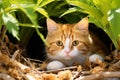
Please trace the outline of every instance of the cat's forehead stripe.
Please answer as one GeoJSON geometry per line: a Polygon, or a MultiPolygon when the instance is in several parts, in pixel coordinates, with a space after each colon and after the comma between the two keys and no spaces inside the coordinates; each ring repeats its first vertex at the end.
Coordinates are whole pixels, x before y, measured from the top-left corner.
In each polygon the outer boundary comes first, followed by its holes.
{"type": "Polygon", "coordinates": [[[65,25],[61,26],[63,27],[63,35],[66,39],[67,37],[70,38],[72,32],[71,27],[72,26],[65,25]]]}

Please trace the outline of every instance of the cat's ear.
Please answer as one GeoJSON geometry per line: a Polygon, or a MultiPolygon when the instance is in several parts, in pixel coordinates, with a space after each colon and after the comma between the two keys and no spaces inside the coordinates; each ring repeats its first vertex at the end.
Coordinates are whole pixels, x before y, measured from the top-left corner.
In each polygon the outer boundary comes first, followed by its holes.
{"type": "Polygon", "coordinates": [[[79,30],[83,30],[88,31],[88,26],[89,22],[88,24],[88,18],[86,17],[84,18],[78,22],[75,26],[75,28],[79,30]]]}
{"type": "Polygon", "coordinates": [[[47,23],[47,30],[50,32],[54,31],[58,29],[58,26],[56,22],[49,18],[48,17],[46,21],[47,23]]]}

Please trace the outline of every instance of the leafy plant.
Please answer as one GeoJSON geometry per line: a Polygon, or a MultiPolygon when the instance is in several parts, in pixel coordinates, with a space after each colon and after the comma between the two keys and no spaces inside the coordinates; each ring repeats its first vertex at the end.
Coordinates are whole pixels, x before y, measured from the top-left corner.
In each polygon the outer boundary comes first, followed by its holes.
{"type": "MultiPolygon", "coordinates": [[[[23,47],[27,47],[26,46],[30,38],[36,30],[37,33],[43,41],[43,43],[44,41],[46,45],[47,43],[45,41],[44,36],[39,32],[44,28],[40,26],[42,23],[43,25],[43,20],[45,20],[44,18],[55,17],[57,18],[70,7],[68,5],[66,2],[67,1],[62,0],[0,0],[0,12],[1,10],[0,14],[1,18],[0,16],[0,31],[2,26],[2,25],[6,26],[7,30],[5,30],[9,32],[16,38],[20,41],[20,45],[23,47]],[[40,25],[38,25],[39,23],[40,25]]],[[[6,35],[6,32],[5,33],[6,35]]]]}
{"type": "Polygon", "coordinates": [[[71,5],[73,6],[69,8],[71,9],[69,9],[64,13],[60,16],[63,16],[70,13],[78,11],[81,12],[89,14],[89,21],[104,30],[108,35],[113,42],[116,48],[116,49],[120,49],[120,25],[119,20],[120,22],[120,7],[119,0],[66,0],[66,2],[70,5],[71,5]]]}
{"type": "Polygon", "coordinates": [[[39,28],[43,28],[42,27],[38,25],[38,15],[39,13],[42,14],[42,18],[43,16],[49,18],[48,14],[44,8],[43,7],[50,3],[54,1],[55,0],[36,0],[38,1],[30,0],[0,0],[0,31],[2,27],[2,25],[6,26],[7,29],[6,30],[11,33],[12,33],[12,35],[16,38],[18,39],[16,40],[21,40],[21,44],[22,42],[24,46],[25,45],[27,45],[23,43],[26,43],[27,43],[33,32],[36,31],[37,33],[46,44],[48,44],[45,41],[44,36],[39,32],[39,28]]]}
{"type": "Polygon", "coordinates": [[[88,14],[89,20],[89,21],[102,29],[106,32],[113,42],[117,50],[118,49],[120,48],[120,22],[119,24],[120,16],[120,7],[119,0],[0,0],[0,31],[3,25],[6,26],[8,32],[12,33],[13,36],[17,38],[17,40],[20,40],[20,44],[25,47],[33,33],[36,31],[37,33],[45,43],[46,44],[44,37],[40,32],[40,30],[44,27],[39,26],[38,23],[40,20],[42,25],[42,20],[46,20],[43,18],[48,18],[50,17],[59,19],[57,20],[63,19],[60,21],[64,22],[65,21],[71,23],[77,22],[79,19],[87,14],[88,14]]]}

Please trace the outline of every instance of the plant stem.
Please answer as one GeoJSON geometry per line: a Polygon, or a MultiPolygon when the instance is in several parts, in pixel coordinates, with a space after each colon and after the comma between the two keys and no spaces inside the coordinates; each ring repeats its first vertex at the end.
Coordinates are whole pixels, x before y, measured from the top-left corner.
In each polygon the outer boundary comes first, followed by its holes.
{"type": "MultiPolygon", "coordinates": [[[[36,27],[32,24],[29,24],[19,23],[19,26],[26,27],[30,27],[34,28],[36,27]]],[[[41,26],[37,26],[37,28],[43,28],[41,26]]]]}
{"type": "Polygon", "coordinates": [[[45,44],[48,46],[50,45],[46,42],[46,41],[43,35],[39,32],[38,28],[35,28],[37,32],[37,33],[45,44]]]}

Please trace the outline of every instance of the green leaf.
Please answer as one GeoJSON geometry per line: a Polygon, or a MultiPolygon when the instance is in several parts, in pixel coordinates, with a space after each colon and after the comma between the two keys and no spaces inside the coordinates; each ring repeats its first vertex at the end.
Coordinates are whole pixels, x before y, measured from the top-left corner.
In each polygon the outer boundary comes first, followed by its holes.
{"type": "Polygon", "coordinates": [[[78,9],[74,7],[72,8],[70,8],[66,11],[59,17],[61,17],[70,13],[72,13],[78,11],[78,9]]]}
{"type": "Polygon", "coordinates": [[[100,10],[103,14],[107,14],[108,10],[112,9],[111,8],[111,4],[112,0],[93,0],[94,5],[99,9],[97,10],[100,10]]]}
{"type": "Polygon", "coordinates": [[[0,0],[0,10],[2,8],[2,4],[3,4],[2,0],[0,0]]]}
{"type": "Polygon", "coordinates": [[[11,5],[11,0],[2,0],[0,1],[3,8],[5,8],[11,5]]]}
{"type": "Polygon", "coordinates": [[[56,1],[55,1],[47,5],[45,8],[49,15],[50,16],[58,17],[59,16],[65,12],[68,8],[68,4],[64,1],[62,0],[58,0],[56,1]]]}
{"type": "Polygon", "coordinates": [[[36,8],[36,12],[37,11],[41,14],[48,18],[49,18],[49,16],[45,9],[43,8],[36,8]]]}
{"type": "Polygon", "coordinates": [[[112,3],[111,4],[113,9],[120,8],[120,0],[112,0],[112,3]]]}
{"type": "Polygon", "coordinates": [[[41,0],[37,0],[37,6],[43,1],[41,0]]]}
{"type": "Polygon", "coordinates": [[[42,0],[39,6],[42,7],[56,0],[42,0]]]}
{"type": "Polygon", "coordinates": [[[7,29],[11,34],[12,32],[12,35],[18,39],[19,40],[20,40],[18,36],[19,36],[19,31],[18,22],[15,17],[14,18],[11,14],[7,13],[4,12],[2,16],[2,18],[4,22],[5,26],[6,24],[7,29]]]}
{"type": "Polygon", "coordinates": [[[34,4],[36,3],[32,0],[11,0],[11,2],[10,0],[11,4],[34,4]]]}
{"type": "Polygon", "coordinates": [[[120,32],[120,21],[119,23],[120,19],[120,8],[116,9],[114,9],[110,11],[109,10],[108,19],[109,23],[114,35],[116,40],[118,40],[120,37],[119,38],[120,32]]]}
{"type": "Polygon", "coordinates": [[[35,5],[33,4],[29,5],[31,4],[25,4],[21,5],[17,4],[19,7],[26,15],[35,26],[37,26],[37,19],[36,21],[37,17],[37,13],[36,15],[34,8],[35,8],[35,5]]]}
{"type": "Polygon", "coordinates": [[[90,15],[90,16],[95,18],[99,21],[101,21],[102,14],[99,12],[100,11],[95,8],[95,7],[88,4],[82,1],[78,0],[65,0],[70,4],[75,6],[79,6],[77,7],[81,8],[82,11],[90,15]]]}

